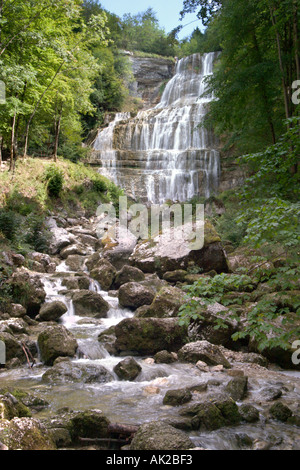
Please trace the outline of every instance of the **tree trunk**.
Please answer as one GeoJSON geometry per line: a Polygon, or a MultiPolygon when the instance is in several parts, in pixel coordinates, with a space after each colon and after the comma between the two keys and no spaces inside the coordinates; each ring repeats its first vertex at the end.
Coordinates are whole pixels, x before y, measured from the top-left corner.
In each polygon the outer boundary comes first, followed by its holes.
{"type": "MultiPolygon", "coordinates": [[[[282,87],[284,100],[285,114],[287,119],[291,118],[290,117],[289,101],[288,88],[285,77],[284,64],[283,66],[282,51],[280,37],[277,27],[277,23],[276,18],[274,11],[274,7],[270,6],[269,5],[271,17],[272,24],[274,28],[275,33],[278,52],[278,56],[279,64],[280,69],[282,78],[282,87]]],[[[288,128],[289,130],[289,125],[288,128]]]]}
{"type": "Polygon", "coordinates": [[[1,169],[2,161],[2,150],[3,142],[3,138],[4,137],[0,136],[0,167],[1,169]]]}
{"type": "Polygon", "coordinates": [[[26,128],[25,138],[24,147],[23,158],[26,158],[27,156],[28,143],[29,133],[30,124],[28,121],[26,128]]]}
{"type": "Polygon", "coordinates": [[[300,55],[299,45],[299,41],[298,20],[298,0],[294,0],[293,24],[294,43],[295,53],[296,70],[297,80],[300,80],[300,59],[299,55],[300,55]]]}
{"type": "Polygon", "coordinates": [[[61,107],[58,119],[55,126],[55,140],[53,158],[56,163],[57,161],[57,153],[59,141],[60,130],[63,107],[61,105],[61,107]]]}
{"type": "Polygon", "coordinates": [[[10,166],[9,171],[13,171],[15,166],[15,132],[16,116],[16,112],[13,117],[12,124],[11,140],[10,159],[10,166]]]}

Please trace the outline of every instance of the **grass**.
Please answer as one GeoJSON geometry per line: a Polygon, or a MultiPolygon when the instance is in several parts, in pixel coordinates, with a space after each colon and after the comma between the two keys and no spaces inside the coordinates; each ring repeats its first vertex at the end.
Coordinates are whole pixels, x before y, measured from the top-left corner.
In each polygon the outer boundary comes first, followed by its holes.
{"type": "Polygon", "coordinates": [[[40,251],[47,251],[47,231],[44,225],[45,217],[53,213],[68,217],[75,217],[79,213],[89,217],[95,215],[98,206],[102,203],[117,203],[121,190],[111,182],[91,168],[81,163],[76,163],[60,158],[56,164],[48,160],[37,158],[28,158],[24,160],[18,160],[14,174],[4,170],[0,175],[0,249],[9,248],[23,254],[33,250],[40,251]],[[49,167],[54,166],[63,174],[63,186],[57,198],[49,195],[46,176],[49,171],[49,167]]]}

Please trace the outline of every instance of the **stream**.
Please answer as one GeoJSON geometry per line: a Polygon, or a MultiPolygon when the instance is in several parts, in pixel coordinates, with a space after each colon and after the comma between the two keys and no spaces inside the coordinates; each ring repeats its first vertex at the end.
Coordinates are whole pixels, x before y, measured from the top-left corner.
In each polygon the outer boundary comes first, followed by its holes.
{"type": "MultiPolygon", "coordinates": [[[[224,379],[224,372],[209,372],[204,374],[192,364],[176,362],[172,364],[156,364],[148,358],[134,357],[143,369],[135,381],[121,381],[112,369],[125,357],[112,357],[97,339],[100,333],[125,318],[133,316],[133,312],[120,307],[117,298],[102,290],[98,282],[91,280],[89,289],[100,293],[111,306],[106,319],[98,319],[75,316],[71,299],[63,293],[64,289],[60,275],[69,275],[73,273],[67,269],[66,263],[62,262],[57,268],[56,274],[41,274],[47,296],[46,301],[61,300],[66,304],[68,311],[61,318],[59,322],[72,332],[78,341],[80,353],[71,361],[78,363],[101,364],[115,377],[110,383],[81,383],[47,384],[42,382],[42,376],[48,368],[40,362],[31,369],[24,367],[6,371],[1,374],[1,385],[23,389],[35,394],[50,403],[50,406],[34,415],[42,418],[54,415],[61,408],[68,408],[74,410],[101,409],[111,422],[131,424],[140,424],[150,421],[169,419],[178,415],[178,407],[163,406],[163,398],[167,390],[196,386],[202,383],[208,383],[208,391],[217,392],[224,379]]],[[[213,432],[191,431],[189,436],[197,447],[220,450],[242,449],[245,436],[253,441],[272,442],[276,449],[300,449],[300,435],[298,427],[267,419],[264,414],[263,408],[258,406],[260,390],[267,385],[279,385],[283,387],[291,404],[299,404],[300,390],[300,372],[258,370],[251,368],[244,373],[249,376],[249,389],[247,398],[243,402],[253,403],[261,412],[261,419],[256,423],[223,428],[213,432]]]]}

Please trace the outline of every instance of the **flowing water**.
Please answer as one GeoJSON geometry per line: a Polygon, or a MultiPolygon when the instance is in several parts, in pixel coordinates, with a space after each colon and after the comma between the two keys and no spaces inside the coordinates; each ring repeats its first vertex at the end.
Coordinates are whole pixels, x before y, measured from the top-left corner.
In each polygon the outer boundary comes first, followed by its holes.
{"type": "MultiPolygon", "coordinates": [[[[42,376],[49,368],[40,363],[31,370],[27,367],[9,370],[1,373],[1,385],[25,389],[50,402],[50,407],[38,413],[36,417],[56,416],[57,410],[67,407],[74,410],[99,409],[113,422],[135,424],[161,419],[170,419],[178,416],[178,408],[163,405],[163,398],[167,390],[196,386],[202,383],[208,383],[208,391],[219,391],[216,380],[220,378],[220,373],[211,372],[203,374],[192,364],[175,363],[171,364],[154,364],[141,357],[135,358],[143,369],[135,381],[120,381],[112,369],[125,357],[111,356],[98,341],[98,334],[125,318],[131,317],[133,313],[129,310],[120,308],[117,298],[102,290],[99,284],[92,280],[90,284],[90,290],[100,293],[111,306],[106,319],[99,320],[76,316],[70,298],[64,294],[60,276],[47,274],[42,277],[47,295],[46,301],[62,300],[68,308],[67,313],[62,316],[60,322],[75,335],[78,341],[80,353],[72,362],[82,364],[95,364],[104,366],[114,377],[107,383],[76,383],[50,384],[43,382],[42,376]]],[[[212,432],[190,432],[190,437],[197,447],[212,449],[241,449],[241,441],[246,434],[253,440],[258,439],[274,442],[277,447],[300,449],[299,428],[265,420],[263,413],[261,420],[256,424],[246,424],[235,427],[228,427],[212,432]]],[[[256,407],[261,389],[268,383],[282,383],[289,391],[289,399],[293,402],[299,402],[300,392],[300,373],[296,372],[276,373],[268,382],[267,371],[263,373],[254,371],[249,372],[249,402],[254,399],[256,407]]],[[[63,262],[58,268],[58,272],[63,273],[66,267],[63,262]]],[[[66,275],[73,274],[67,271],[66,275]]]]}
{"type": "Polygon", "coordinates": [[[108,127],[98,133],[94,146],[94,153],[102,166],[101,172],[112,179],[129,193],[148,202],[161,203],[167,200],[178,201],[186,201],[197,195],[209,196],[217,190],[220,173],[218,143],[213,134],[202,126],[203,120],[207,112],[207,106],[214,97],[210,95],[202,96],[207,89],[206,78],[213,74],[213,66],[218,53],[202,54],[195,54],[178,61],[174,77],[168,83],[162,95],[160,103],[153,109],[139,112],[136,117],[131,118],[125,113],[118,113],[108,127]]]}

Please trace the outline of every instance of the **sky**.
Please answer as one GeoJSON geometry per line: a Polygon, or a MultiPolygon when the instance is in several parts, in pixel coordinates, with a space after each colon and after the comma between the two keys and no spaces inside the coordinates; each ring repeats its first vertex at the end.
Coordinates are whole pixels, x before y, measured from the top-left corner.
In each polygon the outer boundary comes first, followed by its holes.
{"type": "Polygon", "coordinates": [[[182,39],[190,35],[197,26],[202,29],[202,23],[196,18],[196,13],[192,14],[187,14],[182,21],[179,20],[181,11],[183,6],[183,0],[124,0],[100,0],[99,3],[107,10],[121,17],[126,13],[130,13],[133,15],[146,10],[150,7],[156,12],[160,27],[164,28],[167,34],[168,33],[179,25],[186,25],[178,35],[178,39],[182,39]],[[188,25],[191,21],[193,23],[188,25]]]}

